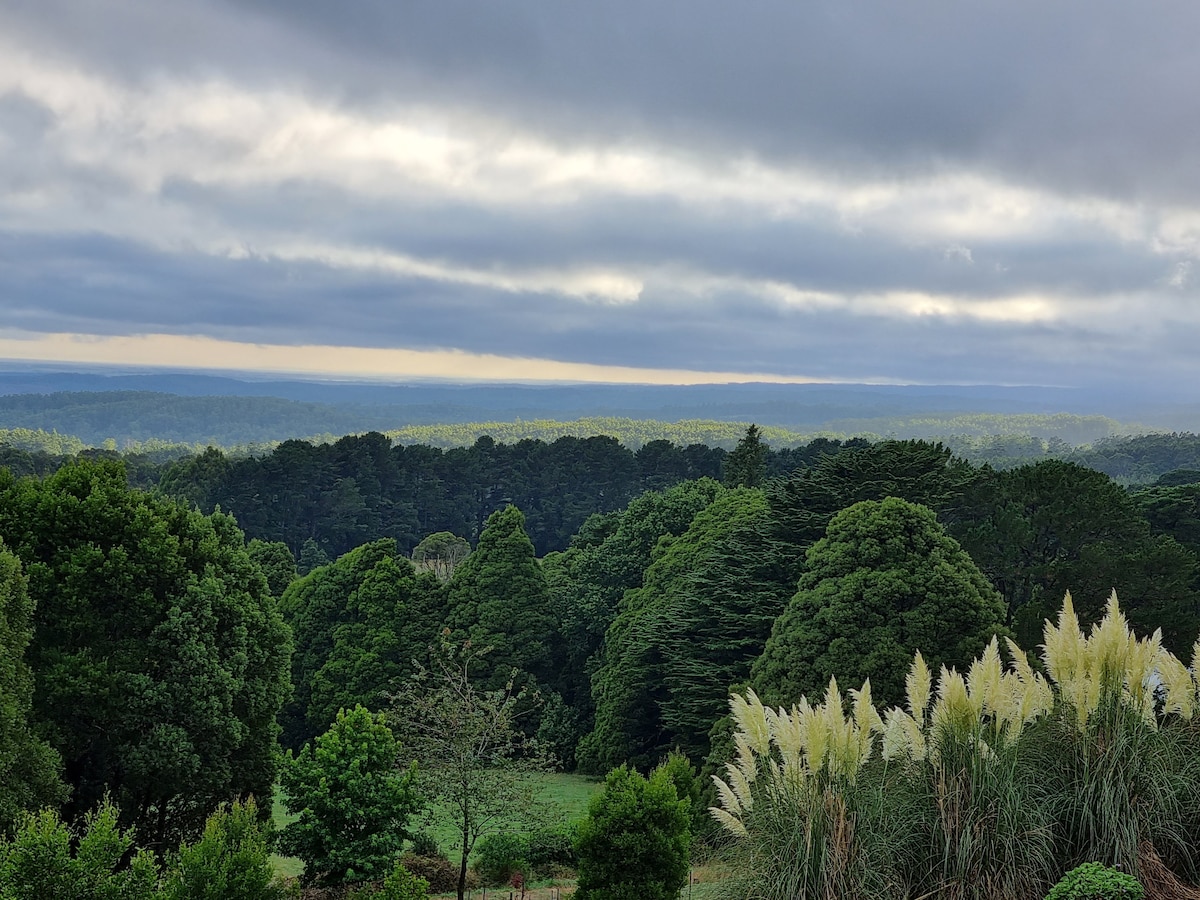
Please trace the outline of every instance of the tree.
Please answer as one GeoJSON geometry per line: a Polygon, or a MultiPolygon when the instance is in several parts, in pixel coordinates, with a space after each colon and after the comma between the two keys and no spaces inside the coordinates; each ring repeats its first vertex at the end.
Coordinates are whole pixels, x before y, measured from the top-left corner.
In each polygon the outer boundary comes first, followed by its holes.
{"type": "Polygon", "coordinates": [[[394,698],[391,717],[402,740],[405,754],[418,764],[424,790],[452,813],[462,855],[457,889],[459,900],[465,895],[468,859],[479,838],[506,825],[528,831],[542,807],[538,800],[538,775],[550,769],[550,763],[520,729],[517,717],[528,705],[525,690],[514,691],[511,679],[505,688],[490,690],[480,688],[472,673],[484,651],[469,643],[459,646],[443,643],[433,658],[432,669],[423,671],[394,698]]]}
{"type": "Polygon", "coordinates": [[[593,677],[593,696],[596,703],[596,727],[580,748],[581,764],[589,771],[605,771],[625,761],[645,771],[675,745],[699,756],[707,752],[707,732],[726,707],[729,686],[746,678],[786,600],[780,596],[767,603],[751,570],[739,565],[735,574],[723,572],[731,542],[742,529],[759,521],[767,509],[761,490],[739,489],[725,492],[697,514],[682,536],[661,540],[639,588],[625,592],[620,612],[606,634],[603,664],[593,677]]]}
{"type": "Polygon", "coordinates": [[[442,582],[448,582],[457,568],[467,557],[472,552],[468,541],[449,532],[443,531],[427,536],[414,549],[412,555],[413,562],[419,571],[430,571],[442,582]]]}
{"type": "Polygon", "coordinates": [[[286,826],[279,838],[280,849],[305,861],[305,882],[330,884],[381,879],[390,873],[405,840],[411,837],[407,821],[420,809],[415,788],[417,770],[415,764],[403,770],[396,769],[400,749],[382,714],[373,715],[361,706],[339,712],[332,728],[289,760],[281,775],[284,806],[300,818],[286,826]]]}
{"type": "Polygon", "coordinates": [[[731,487],[761,487],[766,477],[766,462],[769,450],[763,441],[757,425],[751,423],[736,448],[725,457],[723,468],[725,485],[731,487]]]}
{"type": "Polygon", "coordinates": [[[280,900],[290,895],[275,878],[271,862],[268,833],[252,797],[244,803],[237,802],[219,809],[207,820],[203,834],[196,841],[182,845],[173,860],[162,891],[162,900],[280,900]]]}
{"type": "Polygon", "coordinates": [[[277,598],[281,597],[286,589],[297,577],[296,561],[286,544],[278,541],[268,542],[253,538],[247,545],[247,551],[251,559],[259,566],[267,580],[272,595],[277,598]]]}
{"type": "Polygon", "coordinates": [[[603,791],[591,800],[588,816],[580,824],[576,847],[579,856],[577,900],[674,900],[687,880],[690,858],[690,800],[679,796],[670,770],[664,766],[655,770],[648,779],[625,765],[608,773],[603,791]]]}
{"type": "Polygon", "coordinates": [[[1039,639],[1043,620],[1052,614],[1068,590],[1079,599],[1081,616],[1098,619],[1102,601],[1114,588],[1127,602],[1127,612],[1134,625],[1149,632],[1161,627],[1167,647],[1178,653],[1190,647],[1200,623],[1200,567],[1194,554],[1170,536],[1153,534],[1135,498],[1104,474],[1073,463],[1051,460],[988,475],[973,486],[961,517],[949,526],[964,548],[998,588],[1007,605],[1006,619],[1022,645],[1032,646],[1039,639]]]}
{"type": "Polygon", "coordinates": [[[551,615],[547,584],[524,526],[525,519],[520,510],[511,505],[489,516],[476,549],[458,568],[449,586],[446,621],[453,631],[453,639],[459,642],[470,640],[474,646],[491,648],[489,656],[479,660],[479,670],[476,674],[489,689],[499,689],[509,680],[511,668],[543,680],[548,676],[554,625],[551,615]]]}
{"type": "Polygon", "coordinates": [[[60,760],[55,752],[31,732],[28,721],[33,693],[33,676],[24,659],[26,649],[32,637],[32,604],[19,560],[0,542],[0,835],[9,832],[16,824],[22,811],[33,811],[45,805],[56,805],[66,799],[65,788],[59,778],[60,760]]]}
{"type": "Polygon", "coordinates": [[[961,547],[945,533],[930,509],[896,498],[856,503],[833,518],[824,537],[808,551],[806,570],[789,605],[776,622],[761,657],[752,666],[752,686],[765,703],[784,706],[821,693],[833,675],[844,683],[856,684],[870,678],[873,695],[884,704],[899,703],[904,695],[904,679],[914,653],[919,649],[935,672],[940,665],[964,666],[980,653],[994,634],[1004,632],[1004,608],[1001,598],[961,547]]]}
{"type": "Polygon", "coordinates": [[[242,534],[228,515],[205,516],[166,498],[130,489],[119,462],[72,462],[44,480],[16,480],[0,471],[0,535],[25,566],[34,607],[34,636],[27,655],[35,677],[32,721],[63,758],[65,779],[73,793],[63,815],[69,819],[94,808],[107,793],[119,805],[123,826],[136,825],[140,842],[161,852],[201,829],[208,814],[224,801],[249,794],[269,799],[276,774],[277,715],[286,691],[290,639],[261,571],[248,557],[242,534]]]}
{"type": "Polygon", "coordinates": [[[411,562],[399,553],[395,540],[386,538],[363,545],[291,584],[281,601],[283,613],[293,630],[295,650],[292,660],[293,697],[283,712],[283,745],[293,750],[330,727],[339,709],[362,705],[375,711],[385,706],[385,693],[414,673],[413,660],[424,657],[430,643],[435,639],[443,616],[443,589],[431,573],[417,574],[411,562]]]}

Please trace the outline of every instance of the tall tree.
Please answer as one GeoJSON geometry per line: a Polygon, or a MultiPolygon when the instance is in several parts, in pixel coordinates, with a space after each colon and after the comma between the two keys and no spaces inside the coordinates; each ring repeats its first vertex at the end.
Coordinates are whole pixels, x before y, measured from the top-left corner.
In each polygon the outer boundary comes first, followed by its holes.
{"type": "Polygon", "coordinates": [[[295,750],[331,726],[339,709],[361,705],[376,712],[385,705],[384,694],[414,674],[413,660],[423,658],[430,643],[435,640],[443,615],[443,588],[432,574],[416,572],[411,562],[399,553],[395,540],[385,538],[363,545],[294,582],[285,593],[280,606],[294,634],[295,651],[291,662],[294,694],[281,716],[284,746],[295,750]]]}
{"type": "Polygon", "coordinates": [[[23,811],[33,811],[45,805],[56,805],[66,798],[65,788],[57,776],[61,763],[56,753],[31,732],[28,721],[33,693],[33,676],[23,657],[32,636],[32,619],[33,607],[19,560],[0,542],[0,836],[14,827],[23,811]]]}
{"type": "Polygon", "coordinates": [[[904,695],[904,679],[914,654],[919,649],[931,667],[967,665],[996,633],[1004,633],[1004,608],[1001,598],[961,547],[947,535],[930,509],[896,498],[856,503],[833,518],[824,537],[807,552],[807,569],[789,605],[776,622],[763,653],[753,666],[752,686],[765,703],[785,706],[823,691],[832,675],[848,685],[871,679],[873,695],[885,704],[899,703],[904,695]]]}
{"type": "Polygon", "coordinates": [[[475,647],[491,647],[491,652],[481,665],[478,675],[488,687],[494,689],[504,685],[513,668],[543,681],[550,675],[550,658],[554,624],[550,610],[547,584],[524,526],[524,515],[514,506],[509,506],[489,516],[475,551],[458,567],[449,586],[447,620],[455,641],[470,640],[475,647]]]}
{"type": "Polygon", "coordinates": [[[36,608],[29,660],[36,677],[32,718],[64,760],[65,780],[73,792],[64,813],[71,817],[92,808],[108,793],[147,846],[165,849],[199,828],[218,803],[246,793],[269,798],[276,773],[276,716],[286,693],[290,639],[261,570],[250,560],[235,522],[226,515],[203,516],[172,501],[128,488],[120,463],[71,463],[44,480],[16,480],[0,471],[0,535],[24,562],[36,608]]]}
{"type": "Polygon", "coordinates": [[[759,654],[785,598],[762,604],[761,572],[756,582],[749,568],[739,564],[729,572],[731,541],[767,513],[762,491],[741,489],[727,492],[696,515],[687,531],[677,538],[661,540],[639,588],[625,592],[619,615],[606,634],[603,664],[592,679],[596,716],[595,730],[579,749],[580,764],[588,771],[604,771],[625,761],[646,770],[676,745],[699,757],[707,752],[707,732],[726,707],[730,685],[748,676],[750,664],[759,654]]]}
{"type": "Polygon", "coordinates": [[[763,441],[757,425],[750,424],[745,434],[734,449],[725,458],[723,466],[725,485],[732,487],[760,487],[765,482],[768,447],[763,441]]]}

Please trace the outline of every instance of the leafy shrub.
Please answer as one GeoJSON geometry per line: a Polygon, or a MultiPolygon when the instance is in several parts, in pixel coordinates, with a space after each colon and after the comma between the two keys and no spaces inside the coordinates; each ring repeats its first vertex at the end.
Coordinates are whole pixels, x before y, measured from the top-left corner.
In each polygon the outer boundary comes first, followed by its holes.
{"type": "Polygon", "coordinates": [[[427,831],[420,831],[412,837],[410,850],[415,856],[444,857],[445,855],[440,848],[435,837],[427,831]]]}
{"type": "Polygon", "coordinates": [[[427,880],[413,874],[401,863],[397,862],[392,871],[378,888],[364,888],[352,893],[347,900],[427,900],[430,885],[427,880]]]}
{"type": "Polygon", "coordinates": [[[1145,891],[1135,878],[1128,874],[1095,862],[1085,863],[1066,873],[1047,895],[1046,900],[1142,900],[1145,891]]]}
{"type": "Polygon", "coordinates": [[[576,868],[578,861],[575,845],[579,827],[577,822],[535,830],[528,838],[528,846],[526,858],[533,869],[540,873],[552,867],[576,868]]]}
{"type": "Polygon", "coordinates": [[[429,891],[433,893],[443,893],[457,890],[459,872],[454,865],[444,856],[420,856],[405,852],[400,861],[410,873],[427,881],[429,891]]]}
{"type": "Polygon", "coordinates": [[[73,834],[54,811],[47,810],[27,817],[12,840],[0,840],[0,896],[7,900],[118,900],[155,900],[157,896],[158,867],[153,854],[146,850],[138,851],[128,866],[121,865],[133,844],[133,831],[120,831],[117,807],[107,802],[85,818],[81,831],[73,834]]]}
{"type": "Polygon", "coordinates": [[[575,900],[673,900],[686,882],[690,857],[689,801],[679,799],[671,774],[664,768],[655,769],[648,780],[624,765],[608,773],[604,791],[591,800],[588,816],[579,826],[576,848],[578,855],[578,887],[575,900]]]}
{"type": "Polygon", "coordinates": [[[529,859],[530,839],[528,835],[511,832],[499,832],[487,835],[477,844],[475,869],[483,883],[489,885],[508,884],[515,873],[530,874],[531,863],[529,859]]]}
{"type": "Polygon", "coordinates": [[[285,807],[300,817],[286,826],[280,836],[280,851],[305,861],[305,881],[319,880],[328,884],[379,879],[389,872],[408,834],[407,822],[420,805],[414,786],[415,769],[397,770],[398,745],[382,714],[374,715],[360,705],[351,710],[340,710],[332,727],[288,762],[281,775],[285,807]]]}
{"type": "Polygon", "coordinates": [[[275,882],[268,847],[268,837],[259,819],[256,805],[252,799],[243,804],[238,803],[220,809],[208,819],[202,836],[194,843],[182,845],[166,881],[164,900],[271,900],[287,896],[284,888],[275,882]]]}

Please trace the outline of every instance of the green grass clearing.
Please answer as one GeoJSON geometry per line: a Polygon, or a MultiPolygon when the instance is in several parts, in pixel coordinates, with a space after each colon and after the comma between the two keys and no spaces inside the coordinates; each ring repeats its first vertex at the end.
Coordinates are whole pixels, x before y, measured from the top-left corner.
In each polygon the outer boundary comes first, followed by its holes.
{"type": "MultiPolygon", "coordinates": [[[[586,813],[589,801],[603,786],[603,780],[562,773],[552,773],[539,777],[542,784],[541,797],[554,811],[545,824],[554,824],[553,815],[568,820],[581,819],[586,813]]],[[[461,839],[449,811],[435,808],[429,811],[423,821],[423,826],[437,841],[441,850],[455,863],[460,861],[459,843],[461,839]]],[[[284,876],[300,876],[303,871],[303,863],[296,858],[272,855],[272,863],[277,874],[284,876]]],[[[287,814],[280,799],[280,793],[277,787],[271,815],[277,830],[298,817],[287,814]]],[[[421,827],[422,823],[414,822],[414,826],[421,827]]]]}

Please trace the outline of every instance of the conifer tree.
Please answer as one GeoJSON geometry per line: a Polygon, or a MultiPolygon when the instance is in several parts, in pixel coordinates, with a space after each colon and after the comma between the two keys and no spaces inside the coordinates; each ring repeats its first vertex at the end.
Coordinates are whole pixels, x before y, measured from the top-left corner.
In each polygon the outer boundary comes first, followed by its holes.
{"type": "Polygon", "coordinates": [[[547,584],[524,526],[525,520],[520,510],[511,505],[489,516],[476,549],[457,569],[449,586],[447,624],[452,630],[452,640],[458,643],[468,640],[476,647],[491,647],[477,675],[488,690],[502,687],[514,668],[541,680],[548,677],[554,623],[550,611],[547,584]]]}

